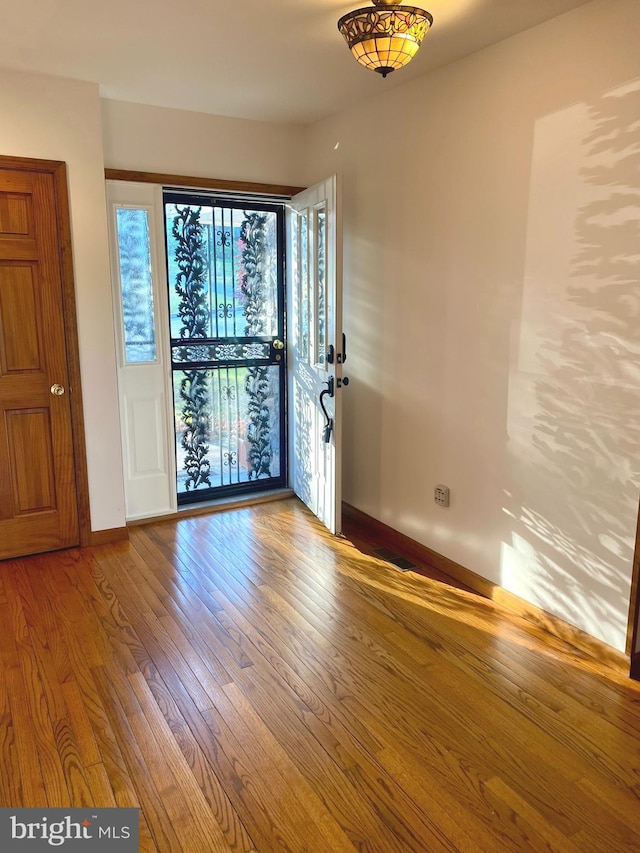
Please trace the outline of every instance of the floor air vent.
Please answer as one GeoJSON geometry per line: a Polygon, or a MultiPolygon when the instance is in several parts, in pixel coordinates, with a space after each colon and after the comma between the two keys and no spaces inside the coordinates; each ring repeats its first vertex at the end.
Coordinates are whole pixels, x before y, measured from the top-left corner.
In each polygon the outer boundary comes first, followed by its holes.
{"type": "Polygon", "coordinates": [[[377,557],[392,564],[403,571],[407,571],[411,569],[416,568],[416,564],[398,554],[391,549],[382,547],[384,548],[373,549],[373,554],[377,557]]]}

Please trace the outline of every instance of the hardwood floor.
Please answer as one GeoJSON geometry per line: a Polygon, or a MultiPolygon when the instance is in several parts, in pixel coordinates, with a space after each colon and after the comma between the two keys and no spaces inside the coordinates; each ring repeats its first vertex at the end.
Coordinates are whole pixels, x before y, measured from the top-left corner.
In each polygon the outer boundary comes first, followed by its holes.
{"type": "Polygon", "coordinates": [[[467,591],[397,569],[360,552],[351,542],[330,537],[295,499],[132,529],[130,542],[0,563],[0,806],[140,806],[141,851],[298,853],[483,851],[568,851],[613,853],[640,850],[640,686],[467,591]]]}

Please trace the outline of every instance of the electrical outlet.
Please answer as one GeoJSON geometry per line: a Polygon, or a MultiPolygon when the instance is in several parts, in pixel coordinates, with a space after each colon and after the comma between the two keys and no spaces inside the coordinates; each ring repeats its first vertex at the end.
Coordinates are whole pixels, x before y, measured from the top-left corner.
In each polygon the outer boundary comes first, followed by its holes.
{"type": "Polygon", "coordinates": [[[435,486],[434,493],[434,498],[435,502],[441,506],[446,507],[450,506],[450,489],[445,485],[439,484],[435,486]]]}

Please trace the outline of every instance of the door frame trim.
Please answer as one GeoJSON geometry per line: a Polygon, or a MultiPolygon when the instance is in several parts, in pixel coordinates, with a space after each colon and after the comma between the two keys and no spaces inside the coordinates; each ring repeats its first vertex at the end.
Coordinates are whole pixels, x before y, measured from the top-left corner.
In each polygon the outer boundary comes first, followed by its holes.
{"type": "Polygon", "coordinates": [[[640,681],[640,507],[637,526],[633,565],[632,581],[631,585],[626,650],[630,657],[631,677],[640,681]]]}
{"type": "Polygon", "coordinates": [[[284,199],[288,199],[302,191],[304,187],[213,178],[140,171],[105,168],[105,180],[149,183],[159,185],[167,189],[198,189],[220,191],[240,194],[247,193],[272,196],[279,196],[284,199]]]}
{"type": "Polygon", "coordinates": [[[84,418],[78,338],[70,211],[66,163],[62,161],[6,156],[0,155],[0,168],[17,171],[46,173],[52,176],[54,185],[56,218],[56,228],[58,239],[67,362],[69,376],[72,435],[78,519],[79,543],[81,547],[89,546],[91,539],[91,523],[84,418]]]}

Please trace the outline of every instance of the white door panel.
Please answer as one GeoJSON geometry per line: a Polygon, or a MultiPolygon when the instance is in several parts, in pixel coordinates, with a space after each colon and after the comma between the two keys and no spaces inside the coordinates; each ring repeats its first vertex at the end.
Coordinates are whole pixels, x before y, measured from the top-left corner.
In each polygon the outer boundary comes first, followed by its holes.
{"type": "Polygon", "coordinates": [[[132,481],[140,480],[166,474],[166,469],[162,442],[165,432],[162,422],[164,418],[163,405],[163,393],[153,396],[125,398],[125,430],[127,438],[127,478],[132,481]]]}

